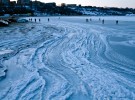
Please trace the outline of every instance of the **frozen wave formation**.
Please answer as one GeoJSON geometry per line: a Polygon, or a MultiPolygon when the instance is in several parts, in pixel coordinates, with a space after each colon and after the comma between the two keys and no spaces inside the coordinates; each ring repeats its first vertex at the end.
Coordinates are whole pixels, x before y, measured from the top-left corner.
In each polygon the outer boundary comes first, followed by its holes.
{"type": "Polygon", "coordinates": [[[135,59],[130,55],[124,55],[124,52],[119,48],[126,48],[123,50],[129,50],[125,47],[130,47],[130,50],[135,48],[135,34],[128,34],[134,31],[129,29],[125,32],[120,26],[116,28],[113,26],[109,27],[104,25],[104,26],[99,25],[73,22],[69,22],[63,20],[47,23],[39,23],[35,24],[31,23],[27,24],[23,24],[20,26],[11,26],[8,31],[6,28],[1,29],[0,34],[0,96],[0,100],[135,100],[135,59]]]}

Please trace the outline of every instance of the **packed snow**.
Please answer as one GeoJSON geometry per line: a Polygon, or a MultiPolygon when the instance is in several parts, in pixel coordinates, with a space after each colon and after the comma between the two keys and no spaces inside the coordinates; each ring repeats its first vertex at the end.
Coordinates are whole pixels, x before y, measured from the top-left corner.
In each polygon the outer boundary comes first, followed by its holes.
{"type": "Polygon", "coordinates": [[[135,100],[135,28],[135,17],[100,17],[102,19],[98,21],[98,17],[89,17],[50,17],[50,21],[48,23],[48,17],[35,17],[37,20],[37,22],[21,23],[17,24],[13,24],[9,27],[1,27],[0,30],[0,100],[135,100]],[[86,22],[86,18],[88,19],[92,18],[92,21],[86,22]],[[119,24],[117,26],[115,22],[117,20],[119,20],[119,24]],[[105,21],[104,25],[101,23],[103,18],[105,21]],[[41,19],[41,22],[38,22],[38,19],[41,19]]]}

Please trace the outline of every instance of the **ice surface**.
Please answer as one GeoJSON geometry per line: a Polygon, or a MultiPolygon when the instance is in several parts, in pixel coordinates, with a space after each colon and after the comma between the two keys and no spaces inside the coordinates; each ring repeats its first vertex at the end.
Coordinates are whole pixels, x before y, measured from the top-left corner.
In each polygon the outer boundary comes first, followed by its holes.
{"type": "Polygon", "coordinates": [[[134,100],[135,98],[135,28],[134,30],[135,22],[135,17],[100,17],[101,19],[105,19],[105,23],[106,24],[102,25],[101,21],[97,21],[99,17],[62,17],[60,19],[57,17],[50,17],[50,22],[47,21],[48,17],[34,17],[38,19],[40,18],[41,22],[34,23],[34,22],[25,23],[17,25],[12,25],[8,28],[0,28],[0,100],[134,100]],[[86,18],[92,18],[92,21],[86,23],[86,18]],[[115,20],[120,20],[118,25],[115,24],[115,20]]]}
{"type": "Polygon", "coordinates": [[[1,55],[13,52],[13,50],[1,50],[0,52],[0,56],[1,55]]]}

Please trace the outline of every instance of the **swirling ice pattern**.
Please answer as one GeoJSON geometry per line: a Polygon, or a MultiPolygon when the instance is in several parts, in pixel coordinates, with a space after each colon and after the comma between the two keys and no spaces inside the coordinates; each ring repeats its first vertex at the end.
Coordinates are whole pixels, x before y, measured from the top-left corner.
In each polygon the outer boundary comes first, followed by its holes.
{"type": "MultiPolygon", "coordinates": [[[[6,66],[10,69],[11,66],[15,70],[11,70],[13,72],[7,72],[7,76],[1,81],[5,81],[6,85],[3,85],[4,89],[3,90],[1,86],[0,96],[0,100],[62,100],[135,100],[135,64],[133,59],[130,59],[123,55],[118,53],[114,48],[119,42],[115,42],[111,39],[112,35],[117,36],[117,31],[112,28],[109,28],[98,25],[81,24],[61,21],[61,22],[57,21],[48,26],[47,24],[39,26],[46,29],[44,33],[42,29],[43,34],[37,34],[42,32],[38,31],[35,37],[29,37],[31,42],[27,40],[22,38],[22,42],[25,45],[29,43],[28,48],[27,46],[19,47],[21,42],[16,42],[19,44],[11,43],[16,40],[12,41],[3,42],[10,46],[15,46],[14,49],[15,54],[11,54],[7,60],[2,60],[2,65],[6,66]],[[43,38],[47,33],[53,37],[47,38],[43,38]],[[12,74],[19,71],[20,72],[15,75],[12,74]],[[9,73],[9,79],[8,77],[9,73]]],[[[129,41],[127,45],[134,45],[134,41],[129,41]]]]}

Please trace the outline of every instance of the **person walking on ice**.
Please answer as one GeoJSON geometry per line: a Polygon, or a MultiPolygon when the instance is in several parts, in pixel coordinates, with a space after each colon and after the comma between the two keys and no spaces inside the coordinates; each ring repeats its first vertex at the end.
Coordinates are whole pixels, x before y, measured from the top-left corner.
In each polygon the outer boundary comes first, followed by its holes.
{"type": "Polygon", "coordinates": [[[102,21],[102,24],[104,24],[104,18],[102,21]]]}
{"type": "Polygon", "coordinates": [[[88,19],[86,19],[86,22],[88,22],[88,19]]]}
{"type": "Polygon", "coordinates": [[[118,24],[118,20],[116,20],[116,24],[118,24]]]}
{"type": "Polygon", "coordinates": [[[91,21],[92,21],[91,17],[90,20],[91,21]]]}
{"type": "Polygon", "coordinates": [[[35,21],[36,23],[36,18],[35,21]]]}

